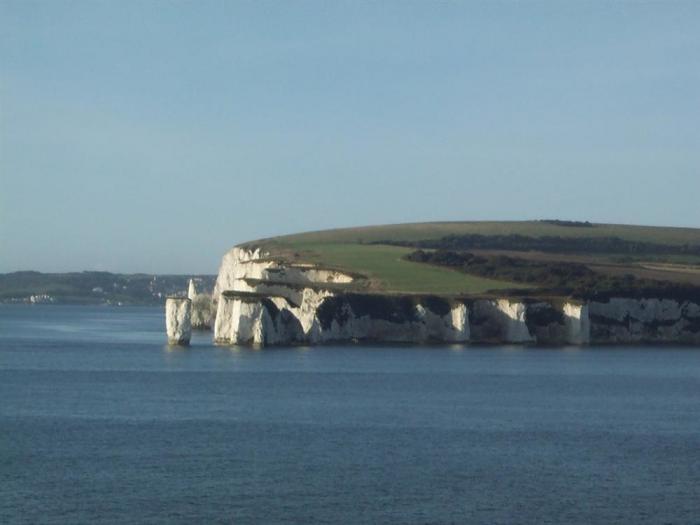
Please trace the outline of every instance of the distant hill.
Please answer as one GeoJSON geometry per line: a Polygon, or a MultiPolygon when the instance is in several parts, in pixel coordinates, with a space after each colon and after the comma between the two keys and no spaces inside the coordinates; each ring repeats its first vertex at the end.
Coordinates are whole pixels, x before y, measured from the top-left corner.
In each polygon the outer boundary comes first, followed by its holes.
{"type": "Polygon", "coordinates": [[[64,273],[44,273],[32,271],[20,271],[0,275],[0,302],[7,303],[88,304],[143,305],[158,305],[164,303],[166,295],[186,293],[189,278],[194,278],[199,292],[210,292],[213,288],[216,277],[212,275],[163,275],[141,274],[120,274],[91,271],[64,273]]]}
{"type": "Polygon", "coordinates": [[[655,226],[621,225],[548,219],[535,221],[465,221],[412,223],[345,228],[308,232],[271,238],[256,243],[265,241],[291,243],[315,243],[319,242],[366,243],[386,240],[401,241],[415,241],[440,238],[450,235],[478,234],[487,236],[496,235],[518,235],[534,237],[550,236],[571,237],[617,237],[623,240],[676,245],[691,244],[700,245],[700,228],[690,228],[655,226]]]}

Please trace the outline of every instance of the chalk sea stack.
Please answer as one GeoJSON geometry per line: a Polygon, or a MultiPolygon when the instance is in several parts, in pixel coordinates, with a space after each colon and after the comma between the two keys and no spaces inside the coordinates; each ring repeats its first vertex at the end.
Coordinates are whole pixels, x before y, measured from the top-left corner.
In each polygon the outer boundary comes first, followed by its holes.
{"type": "Polygon", "coordinates": [[[169,345],[189,345],[191,337],[191,325],[192,303],[190,299],[183,297],[167,297],[165,305],[166,329],[168,341],[169,345]]]}

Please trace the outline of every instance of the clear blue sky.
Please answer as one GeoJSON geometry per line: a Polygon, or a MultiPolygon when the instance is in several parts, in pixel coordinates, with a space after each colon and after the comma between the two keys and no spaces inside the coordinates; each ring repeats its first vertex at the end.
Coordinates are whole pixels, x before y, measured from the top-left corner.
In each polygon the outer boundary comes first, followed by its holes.
{"type": "Polygon", "coordinates": [[[0,271],[27,269],[54,271],[92,269],[170,273],[215,272],[223,252],[235,243],[271,235],[343,226],[414,221],[553,218],[700,227],[700,2],[450,2],[424,1],[272,2],[0,1],[0,271]]]}

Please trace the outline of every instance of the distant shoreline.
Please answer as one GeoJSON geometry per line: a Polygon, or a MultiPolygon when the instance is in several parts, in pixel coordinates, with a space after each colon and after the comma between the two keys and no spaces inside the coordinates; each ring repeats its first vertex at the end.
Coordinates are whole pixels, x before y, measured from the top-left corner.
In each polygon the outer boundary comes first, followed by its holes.
{"type": "Polygon", "coordinates": [[[30,271],[0,274],[0,304],[27,304],[143,306],[158,306],[164,304],[166,296],[173,294],[181,294],[186,289],[189,279],[194,279],[201,290],[211,290],[216,279],[216,275],[198,274],[175,275],[141,274],[125,274],[89,271],[61,273],[46,273],[30,271]]]}

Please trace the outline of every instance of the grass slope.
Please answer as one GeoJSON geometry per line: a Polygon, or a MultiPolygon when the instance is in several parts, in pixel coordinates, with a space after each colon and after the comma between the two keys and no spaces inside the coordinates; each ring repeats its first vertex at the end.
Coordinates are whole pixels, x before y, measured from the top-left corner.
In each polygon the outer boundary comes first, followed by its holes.
{"type": "Polygon", "coordinates": [[[369,245],[334,243],[294,243],[294,249],[303,253],[304,260],[326,266],[362,274],[368,278],[370,288],[396,292],[453,294],[481,293],[491,290],[519,287],[515,284],[468,275],[452,270],[406,261],[401,258],[413,249],[380,245],[369,245]]]}

